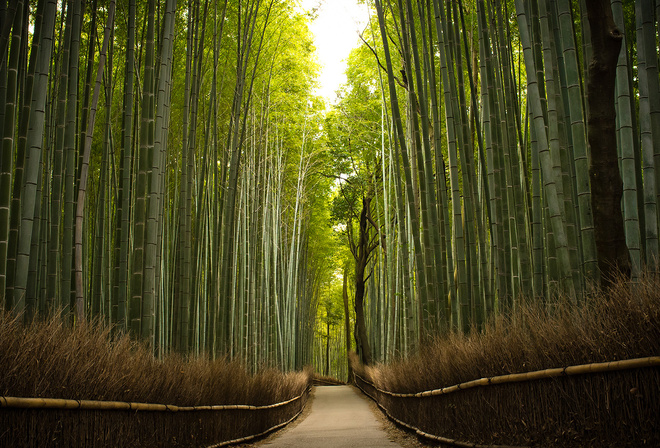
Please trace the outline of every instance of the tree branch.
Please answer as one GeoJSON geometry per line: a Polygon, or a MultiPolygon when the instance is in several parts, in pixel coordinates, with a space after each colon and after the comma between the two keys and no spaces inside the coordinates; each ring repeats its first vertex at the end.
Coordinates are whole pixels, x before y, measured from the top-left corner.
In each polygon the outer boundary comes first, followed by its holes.
{"type": "MultiPolygon", "coordinates": [[[[377,53],[373,47],[364,39],[362,34],[360,32],[359,36],[362,41],[369,49],[372,52],[376,59],[377,63],[381,68],[383,70],[387,73],[387,71],[386,67],[382,64],[377,53]]],[[[407,90],[408,90],[408,87],[407,82],[402,82],[397,76],[393,74],[393,77],[396,82],[403,88],[407,90]]],[[[404,76],[405,78],[405,73],[401,72],[404,76]]]]}

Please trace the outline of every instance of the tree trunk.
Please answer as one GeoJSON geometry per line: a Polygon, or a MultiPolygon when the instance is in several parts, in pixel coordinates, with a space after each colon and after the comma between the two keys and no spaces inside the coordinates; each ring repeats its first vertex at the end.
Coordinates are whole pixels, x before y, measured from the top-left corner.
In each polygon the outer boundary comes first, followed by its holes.
{"type": "Polygon", "coordinates": [[[329,377],[330,373],[330,316],[328,312],[327,316],[326,327],[326,335],[325,362],[325,371],[324,375],[329,377]]]}
{"type": "Polygon", "coordinates": [[[616,68],[623,36],[615,25],[609,0],[587,0],[587,5],[593,49],[593,57],[589,64],[588,95],[589,118],[588,127],[589,141],[592,153],[590,172],[596,244],[602,280],[605,286],[611,283],[618,272],[630,276],[630,260],[626,245],[621,206],[623,187],[619,170],[616,137],[615,86],[616,68]]]}
{"type": "MultiPolygon", "coordinates": [[[[342,297],[343,295],[344,315],[345,326],[346,340],[346,353],[347,358],[351,350],[351,340],[350,319],[348,297],[348,286],[347,279],[348,275],[348,271],[345,267],[343,277],[343,290],[342,297]]],[[[349,359],[347,363],[348,369],[348,382],[350,383],[352,380],[352,370],[349,359]]]]}
{"type": "Polygon", "coordinates": [[[359,232],[359,240],[355,252],[355,263],[356,282],[355,301],[356,323],[356,341],[358,346],[360,358],[363,364],[367,365],[371,363],[371,352],[367,332],[364,311],[365,287],[365,278],[364,276],[369,257],[368,220],[368,216],[371,200],[371,198],[363,198],[363,205],[360,217],[359,232]]]}

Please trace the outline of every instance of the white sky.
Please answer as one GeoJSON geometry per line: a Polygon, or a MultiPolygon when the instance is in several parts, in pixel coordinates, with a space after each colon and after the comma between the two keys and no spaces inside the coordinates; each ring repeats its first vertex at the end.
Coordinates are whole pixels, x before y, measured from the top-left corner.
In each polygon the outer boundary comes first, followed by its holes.
{"type": "Polygon", "coordinates": [[[367,23],[369,14],[367,4],[358,5],[356,0],[301,0],[301,5],[304,10],[308,11],[320,5],[320,9],[317,12],[317,19],[310,25],[310,29],[314,36],[315,44],[319,61],[321,65],[321,73],[319,79],[319,87],[317,94],[324,97],[328,103],[333,103],[336,97],[335,92],[346,79],[344,72],[346,67],[346,59],[352,49],[359,45],[359,33],[362,32],[367,23]]]}

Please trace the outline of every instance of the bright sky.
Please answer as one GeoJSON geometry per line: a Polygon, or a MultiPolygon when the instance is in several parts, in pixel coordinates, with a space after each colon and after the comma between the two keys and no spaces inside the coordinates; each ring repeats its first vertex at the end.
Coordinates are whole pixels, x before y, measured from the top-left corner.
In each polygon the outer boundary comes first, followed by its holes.
{"type": "Polygon", "coordinates": [[[346,59],[352,49],[359,45],[359,33],[362,32],[368,20],[369,14],[367,4],[358,5],[356,0],[301,0],[301,7],[307,11],[320,6],[316,20],[310,25],[310,29],[314,36],[318,57],[321,64],[321,72],[319,80],[320,85],[317,93],[325,98],[331,104],[336,98],[335,92],[346,79],[344,72],[346,67],[346,59]]]}

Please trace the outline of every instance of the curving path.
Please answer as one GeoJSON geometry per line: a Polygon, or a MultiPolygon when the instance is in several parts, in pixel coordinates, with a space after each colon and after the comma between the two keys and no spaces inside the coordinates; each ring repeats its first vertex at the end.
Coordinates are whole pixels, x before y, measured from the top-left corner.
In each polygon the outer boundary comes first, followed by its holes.
{"type": "Polygon", "coordinates": [[[377,419],[373,413],[366,398],[358,395],[350,386],[316,386],[310,414],[301,422],[293,428],[272,440],[259,446],[277,448],[316,448],[401,447],[389,438],[382,425],[377,419]]]}

